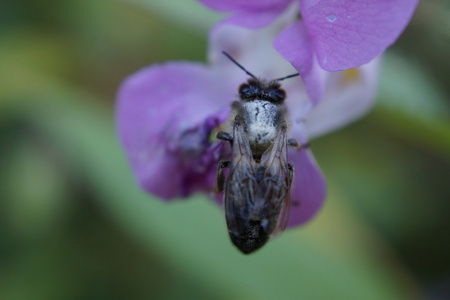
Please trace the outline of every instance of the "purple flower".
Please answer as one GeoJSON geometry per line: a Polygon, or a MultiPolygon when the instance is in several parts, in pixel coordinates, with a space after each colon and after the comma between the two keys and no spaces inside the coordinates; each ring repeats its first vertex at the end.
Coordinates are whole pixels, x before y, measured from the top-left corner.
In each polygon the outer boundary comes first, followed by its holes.
{"type": "Polygon", "coordinates": [[[289,16],[291,20],[287,26],[280,28],[280,32],[275,40],[274,45],[278,52],[295,67],[303,78],[308,94],[314,102],[320,101],[324,91],[324,82],[320,79],[318,68],[330,71],[339,71],[357,67],[366,63],[378,56],[397,39],[408,23],[419,0],[302,0],[298,1],[288,0],[198,0],[209,7],[219,11],[232,13],[231,17],[218,24],[233,24],[254,29],[269,25],[283,14],[289,16]],[[301,17],[297,14],[300,9],[301,17]]]}
{"type": "MultiPolygon", "coordinates": [[[[118,94],[116,115],[119,135],[137,180],[143,189],[166,200],[187,196],[199,192],[208,192],[215,201],[221,202],[223,198],[213,193],[218,160],[226,159],[230,145],[212,139],[214,129],[224,123],[229,114],[232,101],[236,100],[238,86],[249,77],[220,53],[224,49],[255,75],[269,79],[278,78],[295,72],[292,66],[276,53],[271,44],[279,27],[286,25],[281,18],[270,26],[254,31],[231,25],[219,26],[210,35],[209,65],[191,62],[171,62],[149,66],[133,74],[123,82],[118,94]]],[[[318,105],[310,101],[300,78],[293,78],[282,82],[287,94],[286,103],[289,109],[290,135],[305,144],[312,137],[334,130],[363,115],[373,103],[378,62],[374,61],[369,64],[353,70],[333,73],[318,71],[325,85],[324,100],[318,105]]],[[[290,149],[289,160],[295,167],[295,180],[291,193],[292,202],[300,202],[300,206],[292,205],[288,227],[306,223],[320,208],[326,195],[326,183],[309,149],[298,152],[290,149]]]]}

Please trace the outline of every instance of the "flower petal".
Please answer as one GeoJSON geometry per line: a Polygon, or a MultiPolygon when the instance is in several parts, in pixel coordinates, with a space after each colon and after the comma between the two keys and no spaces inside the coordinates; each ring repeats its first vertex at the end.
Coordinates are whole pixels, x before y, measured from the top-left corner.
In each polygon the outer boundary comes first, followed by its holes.
{"type": "Polygon", "coordinates": [[[297,22],[286,27],[276,38],[273,45],[278,52],[296,68],[303,80],[306,90],[314,105],[317,105],[322,97],[323,91],[323,80],[324,72],[319,67],[315,61],[311,41],[305,26],[302,21],[297,21],[297,22]]]}
{"type": "Polygon", "coordinates": [[[322,68],[329,71],[338,71],[356,67],[366,63],[378,56],[397,39],[406,26],[412,16],[418,0],[347,0],[343,1],[327,0],[301,0],[301,7],[302,16],[310,34],[315,52],[318,58],[319,63],[322,68]]]}
{"type": "Polygon", "coordinates": [[[326,91],[322,101],[311,112],[307,117],[306,125],[306,129],[310,137],[316,137],[344,126],[366,114],[373,105],[376,97],[376,89],[380,59],[375,59],[369,63],[357,68],[339,72],[328,73],[326,80],[326,91]]]}
{"type": "Polygon", "coordinates": [[[302,150],[298,152],[290,151],[289,161],[293,163],[295,172],[293,186],[291,190],[291,202],[290,215],[288,223],[288,227],[298,226],[307,222],[319,211],[326,197],[326,182],[310,151],[311,150],[302,150]]]}
{"type": "MultiPolygon", "coordinates": [[[[222,80],[231,81],[234,85],[233,91],[237,92],[238,86],[242,83],[247,81],[250,77],[226,57],[221,51],[225,51],[230,54],[233,58],[258,78],[263,78],[268,80],[285,76],[294,73],[295,69],[282,57],[277,52],[272,46],[272,42],[280,27],[286,26],[286,20],[280,18],[270,26],[255,30],[246,29],[232,24],[220,24],[214,27],[210,33],[208,55],[209,60],[214,67],[220,69],[223,76],[222,80]]],[[[283,82],[284,87],[294,84],[301,85],[301,81],[298,77],[283,82]]],[[[295,11],[291,11],[290,14],[295,13],[295,11]]]]}
{"type": "Polygon", "coordinates": [[[286,6],[277,6],[279,7],[274,7],[270,9],[258,10],[248,10],[236,12],[235,14],[219,23],[223,24],[232,24],[248,28],[255,29],[267,26],[273,22],[282,13],[286,6]]]}
{"type": "Polygon", "coordinates": [[[226,12],[233,12],[234,14],[230,17],[220,22],[219,24],[233,24],[244,27],[254,29],[264,27],[270,24],[277,19],[277,18],[287,7],[293,0],[235,0],[231,1],[211,0],[199,0],[205,5],[216,10],[226,12]]]}
{"type": "Polygon", "coordinates": [[[206,6],[212,9],[225,12],[229,11],[233,11],[235,12],[239,11],[244,12],[242,11],[269,10],[279,6],[285,6],[294,0],[198,0],[206,6]]]}
{"type": "MultiPolygon", "coordinates": [[[[319,211],[326,197],[326,181],[315,161],[310,149],[297,151],[289,148],[288,161],[294,165],[294,181],[291,190],[291,202],[290,215],[288,223],[288,227],[297,226],[307,222],[319,211]]],[[[304,145],[309,142],[309,138],[302,122],[297,122],[290,117],[291,128],[289,133],[290,137],[297,139],[300,144],[304,145]]]]}
{"type": "Polygon", "coordinates": [[[127,78],[120,88],[117,99],[117,120],[118,132],[134,171],[137,180],[144,189],[165,199],[186,195],[197,190],[208,190],[211,186],[210,173],[215,171],[219,150],[208,144],[208,130],[225,121],[229,107],[230,100],[233,96],[230,92],[231,88],[217,80],[219,73],[201,64],[181,62],[152,66],[139,71],[127,78]],[[191,186],[192,177],[196,179],[196,184],[191,186]],[[198,164],[191,164],[198,158],[198,164]],[[192,167],[201,168],[197,170],[192,167]]]}

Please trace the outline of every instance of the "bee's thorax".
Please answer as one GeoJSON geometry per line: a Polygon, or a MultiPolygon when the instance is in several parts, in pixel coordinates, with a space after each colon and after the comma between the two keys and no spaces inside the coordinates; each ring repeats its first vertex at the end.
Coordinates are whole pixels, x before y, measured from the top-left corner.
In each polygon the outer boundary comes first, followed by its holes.
{"type": "Polygon", "coordinates": [[[282,114],[280,110],[280,106],[264,100],[256,100],[242,103],[242,111],[241,111],[245,127],[246,134],[252,149],[257,152],[264,152],[274,141],[277,135],[279,124],[282,119],[282,114]]]}

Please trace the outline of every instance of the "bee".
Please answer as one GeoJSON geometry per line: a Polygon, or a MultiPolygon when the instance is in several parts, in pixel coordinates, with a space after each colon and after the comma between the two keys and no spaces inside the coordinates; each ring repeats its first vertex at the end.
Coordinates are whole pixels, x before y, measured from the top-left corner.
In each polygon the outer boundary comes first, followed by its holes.
{"type": "Polygon", "coordinates": [[[231,161],[219,161],[217,171],[217,185],[219,193],[224,190],[224,204],[227,227],[231,241],[244,254],[252,253],[265,245],[271,236],[285,229],[289,218],[290,202],[290,192],[294,175],[294,166],[288,162],[288,145],[297,149],[307,147],[308,145],[301,146],[296,140],[287,138],[287,129],[288,125],[286,119],[287,109],[284,103],[286,94],[279,81],[299,75],[295,74],[269,81],[262,80],[257,78],[238,63],[227,52],[222,53],[248,74],[251,78],[239,87],[239,100],[232,103],[231,124],[232,134],[222,131],[216,134],[217,139],[230,142],[232,150],[231,161]],[[226,179],[224,172],[225,167],[229,169],[226,179]]]}

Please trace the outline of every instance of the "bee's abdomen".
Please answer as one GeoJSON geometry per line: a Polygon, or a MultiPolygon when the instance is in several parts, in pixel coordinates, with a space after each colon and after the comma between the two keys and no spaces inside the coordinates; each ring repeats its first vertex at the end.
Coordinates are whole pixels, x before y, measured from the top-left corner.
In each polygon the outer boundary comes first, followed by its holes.
{"type": "Polygon", "coordinates": [[[266,232],[260,221],[255,221],[251,220],[249,223],[242,227],[238,228],[236,234],[229,230],[230,238],[233,243],[239,250],[245,254],[249,254],[259,249],[269,240],[269,236],[266,232]]]}

